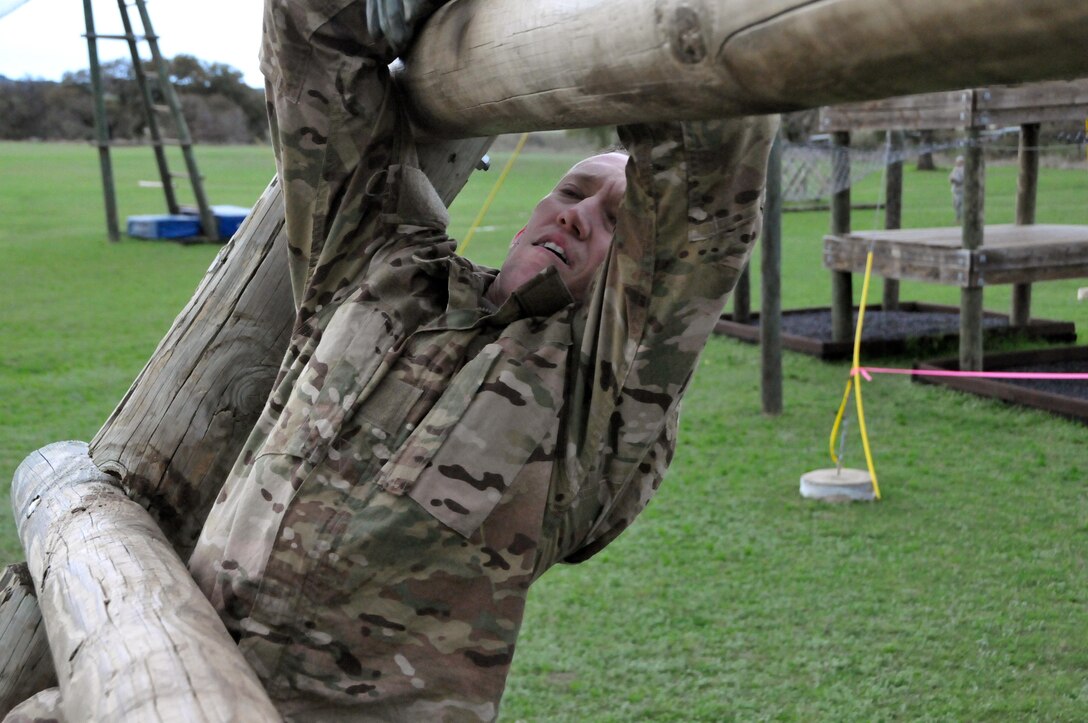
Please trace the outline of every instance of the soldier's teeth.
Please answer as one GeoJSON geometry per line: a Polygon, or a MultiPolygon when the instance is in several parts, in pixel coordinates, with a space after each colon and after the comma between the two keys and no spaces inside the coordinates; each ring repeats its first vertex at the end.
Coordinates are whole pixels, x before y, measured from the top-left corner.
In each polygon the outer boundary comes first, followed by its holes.
{"type": "Polygon", "coordinates": [[[567,262],[567,258],[565,253],[562,248],[555,244],[551,242],[544,242],[543,247],[555,254],[565,263],[567,262]]]}

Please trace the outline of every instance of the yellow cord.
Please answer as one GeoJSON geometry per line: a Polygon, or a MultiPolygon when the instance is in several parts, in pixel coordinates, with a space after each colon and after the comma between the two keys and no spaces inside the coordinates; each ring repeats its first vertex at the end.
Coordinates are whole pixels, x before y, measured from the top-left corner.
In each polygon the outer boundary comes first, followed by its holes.
{"type": "Polygon", "coordinates": [[[463,239],[457,247],[455,253],[462,255],[486,214],[523,148],[528,138],[529,133],[523,133],[519,139],[515,149],[505,165],[501,173],[463,239]]]}
{"type": "Polygon", "coordinates": [[[845,391],[840,405],[837,412],[829,440],[830,455],[833,463],[839,465],[840,461],[835,449],[835,444],[838,437],[841,425],[853,386],[853,379],[852,377],[847,380],[845,391]]]}
{"type": "Polygon", "coordinates": [[[881,500],[881,495],[865,422],[860,379],[855,385],[853,376],[860,367],[860,351],[864,317],[871,277],[873,254],[871,250],[867,257],[865,273],[854,340],[851,377],[847,381],[845,391],[832,428],[829,444],[832,461],[838,466],[839,460],[835,450],[835,444],[851,391],[855,393],[857,412],[863,447],[875,497],[881,500]]]}

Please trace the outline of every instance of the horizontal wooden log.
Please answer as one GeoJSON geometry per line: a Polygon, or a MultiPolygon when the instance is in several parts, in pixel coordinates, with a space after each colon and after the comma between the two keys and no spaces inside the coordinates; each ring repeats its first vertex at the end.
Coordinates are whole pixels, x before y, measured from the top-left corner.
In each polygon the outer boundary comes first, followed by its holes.
{"type": "Polygon", "coordinates": [[[1087,76],[1088,4],[1063,0],[915,0],[899,3],[864,0],[560,0],[530,4],[519,0],[459,0],[443,7],[425,26],[399,77],[407,90],[415,121],[435,134],[457,137],[494,133],[667,120],[685,120],[797,110],[840,103],[990,85],[1087,76]]]}
{"type": "Polygon", "coordinates": [[[11,489],[20,539],[27,553],[29,569],[35,583],[61,691],[61,710],[66,721],[270,721],[280,717],[217,615],[151,517],[116,486],[116,481],[93,465],[84,443],[65,442],[52,444],[30,455],[17,470],[11,489]]]}
{"type": "Polygon", "coordinates": [[[25,563],[7,566],[0,578],[0,719],[4,718],[12,709],[33,695],[57,684],[41,614],[35,596],[31,576],[25,563]]]}

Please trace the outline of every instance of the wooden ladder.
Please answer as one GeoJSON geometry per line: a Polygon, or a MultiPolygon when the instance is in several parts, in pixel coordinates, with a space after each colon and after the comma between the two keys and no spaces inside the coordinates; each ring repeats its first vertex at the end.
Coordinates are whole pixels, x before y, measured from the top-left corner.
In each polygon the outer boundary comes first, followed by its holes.
{"type": "Polygon", "coordinates": [[[117,0],[124,34],[100,34],[95,31],[91,0],[83,0],[92,90],[94,101],[94,118],[105,201],[108,233],[111,240],[116,241],[120,239],[112,166],[109,152],[110,142],[100,65],[98,60],[97,43],[99,39],[122,40],[127,42],[153,149],[168,210],[173,215],[181,212],[174,192],[173,181],[175,177],[187,177],[193,191],[204,237],[211,241],[219,241],[218,226],[206,197],[193,150],[192,139],[176,93],[169,79],[168,67],[159,50],[158,44],[144,0],[133,0],[131,5],[125,0],[117,0]],[[168,144],[180,146],[186,168],[186,173],[172,173],[169,168],[165,148],[168,144]],[[139,42],[146,42],[150,51],[152,70],[145,70],[139,47],[139,42]],[[131,6],[137,9],[143,30],[142,34],[136,34],[129,14],[131,6]],[[163,137],[163,121],[167,121],[174,130],[175,137],[163,137]]]}

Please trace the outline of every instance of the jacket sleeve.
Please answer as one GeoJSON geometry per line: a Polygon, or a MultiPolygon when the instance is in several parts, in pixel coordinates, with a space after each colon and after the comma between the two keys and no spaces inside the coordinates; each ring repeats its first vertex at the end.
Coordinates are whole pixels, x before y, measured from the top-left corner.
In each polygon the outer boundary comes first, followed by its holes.
{"type": "Polygon", "coordinates": [[[266,0],[261,58],[278,174],[283,189],[292,289],[302,322],[322,308],[349,279],[357,279],[400,223],[443,230],[448,220],[444,206],[417,166],[410,131],[387,69],[393,53],[383,39],[373,39],[367,29],[365,3],[360,0],[266,0]]]}
{"type": "Polygon", "coordinates": [[[576,496],[594,500],[598,514],[577,547],[563,556],[574,562],[600,549],[633,519],[650,499],[670,458],[678,407],[701,353],[760,232],[767,155],[777,128],[777,117],[752,117],[722,121],[620,128],[621,138],[631,153],[627,189],[612,249],[587,308],[570,408],[574,411],[567,438],[577,449],[575,468],[566,470],[576,496]]]}

